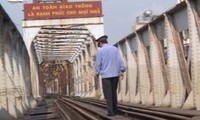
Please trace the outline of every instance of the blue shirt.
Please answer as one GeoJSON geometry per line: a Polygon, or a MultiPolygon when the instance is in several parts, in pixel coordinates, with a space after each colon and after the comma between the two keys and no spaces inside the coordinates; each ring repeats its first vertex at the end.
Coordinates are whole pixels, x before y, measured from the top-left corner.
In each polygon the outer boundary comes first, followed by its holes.
{"type": "Polygon", "coordinates": [[[106,78],[115,77],[119,76],[120,72],[125,72],[125,66],[119,53],[118,49],[114,46],[108,45],[109,44],[105,44],[101,47],[103,48],[98,48],[96,55],[96,59],[95,68],[96,75],[101,75],[102,78],[106,78]]]}

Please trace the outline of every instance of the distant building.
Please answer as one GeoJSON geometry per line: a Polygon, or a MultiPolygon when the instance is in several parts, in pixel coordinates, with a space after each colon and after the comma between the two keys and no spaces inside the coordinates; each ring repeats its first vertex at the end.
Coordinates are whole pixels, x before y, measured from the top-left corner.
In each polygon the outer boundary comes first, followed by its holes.
{"type": "Polygon", "coordinates": [[[8,0],[8,2],[23,2],[23,0],[8,0]]]}
{"type": "Polygon", "coordinates": [[[68,0],[33,0],[33,3],[50,3],[63,2],[68,2],[68,0]]]}
{"type": "Polygon", "coordinates": [[[184,0],[177,0],[177,3],[179,3],[183,1],[186,1],[184,0]]]}
{"type": "Polygon", "coordinates": [[[142,16],[137,16],[136,18],[136,22],[132,29],[134,30],[132,31],[134,31],[140,28],[154,19],[155,19],[156,15],[153,15],[153,14],[152,10],[148,9],[150,10],[146,10],[143,14],[142,16]]]}

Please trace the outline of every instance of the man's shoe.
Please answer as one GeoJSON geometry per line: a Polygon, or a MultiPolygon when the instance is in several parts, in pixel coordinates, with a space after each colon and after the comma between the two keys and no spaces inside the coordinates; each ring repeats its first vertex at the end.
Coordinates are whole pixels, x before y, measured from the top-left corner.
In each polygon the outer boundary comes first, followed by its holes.
{"type": "Polygon", "coordinates": [[[107,116],[115,116],[117,114],[113,113],[108,113],[107,116]]]}

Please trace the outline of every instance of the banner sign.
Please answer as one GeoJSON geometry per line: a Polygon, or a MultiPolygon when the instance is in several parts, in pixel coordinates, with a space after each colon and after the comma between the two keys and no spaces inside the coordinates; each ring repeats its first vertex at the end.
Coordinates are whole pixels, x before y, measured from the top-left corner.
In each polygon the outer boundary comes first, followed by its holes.
{"type": "Polygon", "coordinates": [[[95,17],[101,17],[102,15],[102,8],[101,1],[93,1],[91,2],[71,2],[53,3],[49,3],[31,4],[24,4],[24,19],[27,20],[46,19],[59,19],[72,18],[76,18],[95,17]]]}

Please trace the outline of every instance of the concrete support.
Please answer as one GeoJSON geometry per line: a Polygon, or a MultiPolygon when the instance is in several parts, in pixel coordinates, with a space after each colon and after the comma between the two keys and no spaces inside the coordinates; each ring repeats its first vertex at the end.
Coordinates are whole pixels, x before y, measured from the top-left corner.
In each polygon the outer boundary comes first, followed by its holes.
{"type": "Polygon", "coordinates": [[[127,77],[129,81],[128,83],[129,89],[129,102],[132,103],[138,103],[137,100],[139,96],[138,94],[137,96],[137,90],[136,92],[137,86],[137,65],[136,56],[133,50],[130,45],[131,45],[130,40],[127,40],[125,44],[126,44],[127,50],[127,61],[128,59],[127,63],[128,61],[127,65],[128,69],[127,70],[127,77]]]}
{"type": "Polygon", "coordinates": [[[39,88],[39,75],[38,71],[39,69],[37,64],[38,64],[32,50],[32,41],[40,29],[40,27],[36,27],[34,28],[24,28],[23,31],[24,36],[23,34],[23,36],[25,43],[30,59],[30,69],[31,73],[30,71],[31,84],[32,90],[34,97],[40,97],[39,88]]]}
{"type": "Polygon", "coordinates": [[[146,104],[149,99],[148,99],[150,95],[151,88],[150,83],[150,77],[149,73],[150,75],[148,68],[149,70],[148,63],[149,65],[148,60],[148,59],[146,51],[146,47],[144,46],[143,39],[142,39],[140,34],[138,33],[136,33],[137,44],[138,48],[137,55],[139,56],[137,56],[138,72],[138,90],[140,93],[140,99],[142,104],[146,104]]]}
{"type": "Polygon", "coordinates": [[[192,77],[193,95],[193,104],[197,110],[200,110],[200,84],[199,86],[200,80],[200,22],[199,11],[198,11],[199,6],[199,2],[200,1],[196,0],[196,4],[195,1],[189,1],[187,0],[188,10],[188,15],[189,21],[188,19],[189,27],[189,34],[190,38],[191,54],[191,65],[192,77]]]}
{"type": "Polygon", "coordinates": [[[29,57],[27,53],[27,50],[25,46],[22,38],[20,34],[17,29],[12,22],[8,17],[5,12],[1,9],[0,14],[0,67],[0,85],[1,83],[0,90],[0,113],[1,119],[16,119],[22,116],[24,113],[26,111],[32,107],[33,100],[31,94],[30,94],[30,78],[28,72],[29,74],[30,69],[27,63],[29,63],[29,57]],[[29,93],[25,93],[25,84],[26,86],[26,92],[29,92],[29,93]]]}
{"type": "Polygon", "coordinates": [[[0,77],[1,75],[0,80],[0,85],[1,83],[0,92],[0,96],[1,94],[0,100],[0,104],[5,111],[7,111],[7,102],[6,87],[6,81],[5,77],[4,62],[4,43],[3,45],[4,41],[4,31],[3,33],[5,26],[3,26],[4,22],[3,24],[3,16],[4,15],[0,14],[0,29],[1,27],[0,32],[0,77]]]}
{"type": "Polygon", "coordinates": [[[184,99],[185,90],[183,86],[183,80],[181,74],[180,65],[178,59],[178,53],[174,42],[176,38],[173,37],[174,32],[171,27],[172,27],[172,22],[168,15],[167,17],[166,15],[165,21],[166,31],[167,47],[168,58],[167,62],[169,74],[169,85],[170,93],[171,107],[176,108],[180,108],[183,103],[184,99]]]}
{"type": "MultiPolygon", "coordinates": [[[[129,101],[128,88],[127,84],[128,82],[128,77],[126,76],[127,74],[127,72],[123,73],[125,74],[125,76],[123,80],[119,80],[119,85],[120,83],[118,91],[119,89],[120,92],[120,94],[119,97],[120,95],[119,100],[120,100],[124,102],[125,102],[129,101]]],[[[127,51],[125,42],[123,42],[123,43],[119,45],[119,51],[124,62],[125,66],[127,66],[127,51]]]]}

